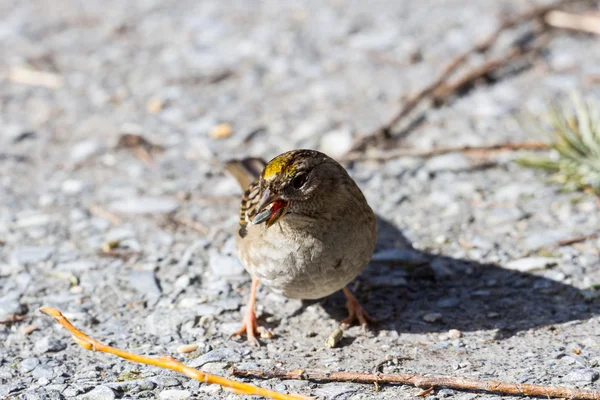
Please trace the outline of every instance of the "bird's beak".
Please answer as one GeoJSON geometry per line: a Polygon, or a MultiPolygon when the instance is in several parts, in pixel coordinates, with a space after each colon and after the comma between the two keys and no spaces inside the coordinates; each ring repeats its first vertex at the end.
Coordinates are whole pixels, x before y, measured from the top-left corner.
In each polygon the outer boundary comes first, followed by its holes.
{"type": "Polygon", "coordinates": [[[281,218],[284,216],[287,211],[288,206],[288,202],[280,198],[279,195],[272,194],[268,187],[263,194],[257,207],[258,213],[252,221],[253,226],[261,223],[266,222],[267,228],[271,226],[281,218]]]}

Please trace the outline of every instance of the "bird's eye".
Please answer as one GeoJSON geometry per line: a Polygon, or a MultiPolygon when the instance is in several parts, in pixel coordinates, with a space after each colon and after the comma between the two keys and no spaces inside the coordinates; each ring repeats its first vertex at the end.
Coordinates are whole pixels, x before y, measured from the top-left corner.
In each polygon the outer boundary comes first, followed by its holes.
{"type": "Polygon", "coordinates": [[[301,188],[306,182],[308,178],[308,175],[306,174],[301,174],[297,176],[292,180],[292,186],[297,189],[301,188]]]}

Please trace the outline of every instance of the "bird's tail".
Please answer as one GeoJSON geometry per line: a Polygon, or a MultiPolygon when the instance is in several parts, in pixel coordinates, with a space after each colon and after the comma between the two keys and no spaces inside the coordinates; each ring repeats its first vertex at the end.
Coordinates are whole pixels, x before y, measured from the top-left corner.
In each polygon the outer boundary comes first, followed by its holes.
{"type": "Polygon", "coordinates": [[[267,163],[262,158],[248,157],[250,158],[238,159],[233,159],[226,162],[225,167],[233,176],[238,182],[243,190],[246,190],[260,175],[267,163]]]}

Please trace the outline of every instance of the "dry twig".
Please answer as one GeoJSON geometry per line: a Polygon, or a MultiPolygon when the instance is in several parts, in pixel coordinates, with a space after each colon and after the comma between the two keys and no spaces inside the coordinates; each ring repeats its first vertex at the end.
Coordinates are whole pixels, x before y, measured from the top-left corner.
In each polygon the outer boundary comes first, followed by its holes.
{"type": "Polygon", "coordinates": [[[209,233],[209,229],[203,224],[197,221],[192,220],[188,218],[182,217],[172,216],[170,219],[173,223],[182,225],[187,227],[203,235],[207,235],[209,233]]]}
{"type": "Polygon", "coordinates": [[[107,220],[114,225],[118,225],[122,222],[120,217],[119,217],[115,214],[101,207],[102,206],[91,204],[89,208],[90,213],[96,216],[104,219],[107,220]]]}
{"type": "Polygon", "coordinates": [[[583,32],[596,34],[600,35],[600,15],[588,13],[586,14],[580,14],[570,13],[556,10],[547,13],[544,19],[544,22],[551,27],[583,32]]]}
{"type": "Polygon", "coordinates": [[[483,381],[461,378],[420,376],[413,374],[391,374],[344,372],[330,372],[314,370],[297,370],[289,371],[276,369],[271,371],[255,370],[242,370],[232,367],[231,373],[236,376],[269,379],[286,379],[307,380],[325,382],[334,382],[383,383],[396,383],[412,385],[420,388],[441,387],[463,390],[481,391],[502,394],[524,396],[539,396],[571,399],[576,400],[600,400],[600,391],[573,388],[527,384],[518,384],[494,381],[483,381]]]}
{"type": "Polygon", "coordinates": [[[542,18],[552,11],[577,2],[586,2],[591,0],[561,0],[554,4],[533,8],[505,21],[491,34],[485,39],[468,50],[452,59],[443,69],[439,77],[422,89],[407,98],[403,106],[390,120],[371,133],[358,138],[351,147],[351,152],[361,151],[371,144],[383,138],[391,138],[391,131],[399,122],[405,118],[420,104],[428,98],[432,98],[436,106],[441,106],[440,100],[445,101],[454,93],[466,84],[471,83],[483,76],[489,75],[499,68],[506,66],[509,62],[527,55],[533,50],[539,50],[541,46],[535,46],[528,50],[515,45],[505,55],[465,73],[462,78],[453,84],[448,84],[449,80],[460,67],[464,66],[472,55],[486,53],[498,40],[502,33],[513,28],[542,18]],[[444,94],[443,98],[439,96],[440,92],[444,94]]]}
{"type": "Polygon", "coordinates": [[[25,318],[25,316],[16,314],[10,314],[7,319],[3,320],[0,321],[0,325],[7,325],[9,326],[18,322],[20,322],[24,320],[25,318]]]}
{"type": "Polygon", "coordinates": [[[485,146],[456,146],[435,148],[430,150],[425,150],[406,148],[395,149],[390,151],[371,154],[366,154],[358,152],[351,153],[341,159],[341,161],[364,161],[369,160],[384,161],[400,157],[412,157],[429,158],[440,155],[458,152],[469,154],[481,155],[487,155],[491,153],[522,150],[538,150],[547,149],[550,147],[547,143],[541,142],[517,142],[513,143],[496,144],[485,146]]]}
{"type": "Polygon", "coordinates": [[[560,240],[557,244],[557,246],[561,247],[562,246],[566,246],[591,240],[595,239],[599,237],[600,237],[600,232],[595,232],[590,234],[573,237],[566,239],[560,240]]]}
{"type": "Polygon", "coordinates": [[[154,357],[143,356],[131,353],[106,345],[91,338],[73,326],[62,314],[59,310],[47,307],[39,309],[41,312],[52,317],[65,328],[72,333],[72,339],[84,349],[112,354],[131,361],[144,364],[156,366],[160,368],[172,370],[180,373],[186,376],[204,383],[217,384],[234,393],[255,396],[261,396],[278,400],[306,400],[311,398],[300,395],[289,395],[261,388],[203,372],[199,370],[186,366],[172,357],[168,356],[154,357]]]}
{"type": "Polygon", "coordinates": [[[135,155],[149,166],[154,166],[154,161],[151,153],[155,151],[160,151],[164,148],[151,142],[147,139],[140,135],[132,133],[122,133],[119,139],[117,147],[128,148],[135,155]]]}
{"type": "Polygon", "coordinates": [[[9,80],[13,82],[23,84],[35,86],[41,86],[53,89],[57,89],[61,87],[63,83],[63,80],[61,76],[50,72],[40,71],[23,67],[12,67],[9,72],[9,80]]]}

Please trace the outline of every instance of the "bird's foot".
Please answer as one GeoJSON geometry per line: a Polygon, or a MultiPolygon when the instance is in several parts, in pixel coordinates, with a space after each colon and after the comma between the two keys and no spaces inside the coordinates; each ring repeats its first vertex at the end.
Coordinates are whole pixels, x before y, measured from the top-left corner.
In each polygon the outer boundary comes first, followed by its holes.
{"type": "Polygon", "coordinates": [[[380,322],[378,320],[370,316],[362,307],[356,298],[349,289],[345,288],[343,290],[347,298],[346,306],[349,313],[348,317],[341,322],[341,327],[346,330],[353,322],[357,320],[362,327],[363,331],[367,331],[369,323],[373,324],[377,324],[380,322]]]}
{"type": "Polygon", "coordinates": [[[248,311],[245,316],[242,325],[240,329],[231,335],[231,337],[239,336],[245,333],[247,337],[247,342],[252,346],[257,347],[261,346],[256,336],[258,336],[262,339],[269,339],[273,337],[273,333],[269,330],[264,327],[259,326],[254,311],[248,311]]]}

